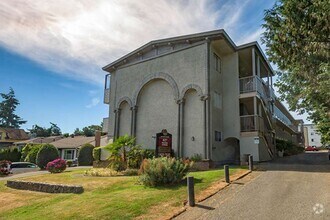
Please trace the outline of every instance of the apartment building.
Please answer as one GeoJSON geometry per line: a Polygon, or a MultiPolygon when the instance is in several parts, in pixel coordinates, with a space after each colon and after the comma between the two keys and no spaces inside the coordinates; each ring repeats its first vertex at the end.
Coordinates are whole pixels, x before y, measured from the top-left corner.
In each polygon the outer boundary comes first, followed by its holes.
{"type": "MultiPolygon", "coordinates": [[[[272,78],[274,72],[258,43],[254,42],[239,46],[234,43],[223,29],[213,31],[152,41],[111,63],[103,68],[108,73],[105,78],[104,103],[109,105],[109,118],[105,120],[109,136],[117,137],[126,134],[135,136],[137,143],[145,148],[155,149],[156,141],[156,134],[165,129],[171,134],[172,148],[176,156],[183,157],[190,157],[198,153],[204,158],[220,163],[238,162],[244,154],[252,154],[255,161],[262,161],[271,160],[276,154],[275,144],[276,132],[276,113],[287,111],[276,107],[277,100],[274,94],[272,78]]],[[[284,128],[290,125],[283,123],[284,128]]]]}
{"type": "Polygon", "coordinates": [[[321,135],[317,130],[317,128],[315,124],[305,124],[304,127],[305,143],[305,147],[312,146],[320,147],[322,146],[321,139],[321,135]]]}

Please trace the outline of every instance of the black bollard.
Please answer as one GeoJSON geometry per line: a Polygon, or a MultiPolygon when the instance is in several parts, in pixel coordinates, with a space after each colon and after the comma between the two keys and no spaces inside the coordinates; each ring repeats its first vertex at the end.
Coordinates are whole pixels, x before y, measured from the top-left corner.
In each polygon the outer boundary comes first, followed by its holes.
{"type": "Polygon", "coordinates": [[[189,206],[195,206],[195,202],[194,187],[194,177],[187,177],[187,182],[188,196],[188,200],[189,206]]]}
{"type": "Polygon", "coordinates": [[[224,167],[225,179],[226,183],[230,183],[229,170],[229,165],[224,165],[224,167]]]}
{"type": "Polygon", "coordinates": [[[251,170],[252,172],[253,168],[253,156],[251,155],[249,155],[249,170],[251,170]]]}

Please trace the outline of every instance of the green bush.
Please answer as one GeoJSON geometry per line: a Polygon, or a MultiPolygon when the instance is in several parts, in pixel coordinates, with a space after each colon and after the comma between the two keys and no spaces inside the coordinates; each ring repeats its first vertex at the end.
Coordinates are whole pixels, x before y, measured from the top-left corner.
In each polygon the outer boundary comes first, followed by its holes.
{"type": "Polygon", "coordinates": [[[170,158],[164,157],[159,157],[161,158],[146,159],[145,158],[143,162],[139,171],[141,175],[139,179],[146,186],[157,186],[162,185],[179,183],[186,175],[191,165],[190,163],[186,163],[181,159],[170,158]]]}
{"type": "Polygon", "coordinates": [[[36,164],[42,169],[45,169],[48,163],[60,157],[58,150],[53,145],[49,144],[44,144],[39,150],[37,154],[36,160],[36,164]]]}
{"type": "Polygon", "coordinates": [[[73,165],[73,161],[71,160],[67,160],[66,163],[67,166],[70,167],[73,165]]]}
{"type": "Polygon", "coordinates": [[[280,139],[276,139],[276,149],[279,151],[284,151],[284,155],[287,156],[298,154],[303,152],[304,151],[304,147],[299,146],[290,141],[288,141],[280,139]]]}
{"type": "Polygon", "coordinates": [[[100,161],[101,157],[101,148],[103,147],[97,147],[93,149],[93,159],[96,161],[100,161]]]}
{"type": "Polygon", "coordinates": [[[202,161],[202,157],[201,154],[193,154],[195,155],[191,156],[190,160],[194,162],[198,162],[202,161]]]}
{"type": "Polygon", "coordinates": [[[36,163],[36,158],[39,151],[42,146],[40,143],[39,145],[37,145],[31,146],[31,147],[27,155],[24,160],[26,162],[36,163]]]}
{"type": "Polygon", "coordinates": [[[12,149],[4,149],[0,151],[0,160],[7,160],[12,162],[16,162],[20,161],[21,156],[21,152],[16,148],[12,149]]]}
{"type": "Polygon", "coordinates": [[[80,148],[78,158],[78,162],[79,166],[89,166],[93,164],[93,152],[94,146],[90,144],[85,144],[80,148]]]}

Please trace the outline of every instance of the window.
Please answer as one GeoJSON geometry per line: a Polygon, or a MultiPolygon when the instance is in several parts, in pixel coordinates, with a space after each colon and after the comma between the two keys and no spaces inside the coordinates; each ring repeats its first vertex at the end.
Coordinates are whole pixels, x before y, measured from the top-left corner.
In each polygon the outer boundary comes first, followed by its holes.
{"type": "Polygon", "coordinates": [[[67,160],[73,160],[74,158],[74,150],[69,149],[65,149],[67,150],[64,150],[64,158],[62,159],[67,160]]]}
{"type": "Polygon", "coordinates": [[[311,142],[314,142],[314,139],[311,139],[311,142]]]}
{"type": "Polygon", "coordinates": [[[215,141],[217,142],[221,142],[222,140],[222,133],[218,131],[215,131],[215,141]]]}
{"type": "Polygon", "coordinates": [[[314,132],[311,132],[311,135],[314,135],[314,132]]]}
{"type": "Polygon", "coordinates": [[[215,91],[214,94],[214,106],[219,109],[222,109],[222,97],[219,93],[215,91]]]}
{"type": "Polygon", "coordinates": [[[221,73],[221,59],[214,53],[213,52],[214,62],[214,67],[217,72],[221,73]]]}

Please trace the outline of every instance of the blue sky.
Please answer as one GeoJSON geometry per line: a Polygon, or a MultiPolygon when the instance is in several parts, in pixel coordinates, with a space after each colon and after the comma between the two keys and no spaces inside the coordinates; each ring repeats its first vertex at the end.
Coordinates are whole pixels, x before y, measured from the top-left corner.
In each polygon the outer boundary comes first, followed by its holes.
{"type": "Polygon", "coordinates": [[[104,73],[101,68],[119,57],[152,40],[156,39],[217,29],[225,29],[237,45],[257,40],[260,44],[260,37],[263,31],[261,27],[264,10],[272,7],[276,0],[227,0],[223,1],[209,0],[188,1],[162,0],[155,1],[151,0],[135,1],[130,0],[112,1],[102,0],[94,1],[90,0],[82,1],[5,0],[0,2],[0,92],[7,92],[12,87],[21,103],[17,110],[17,114],[29,122],[22,128],[30,128],[35,124],[48,127],[50,122],[58,124],[63,132],[72,132],[76,127],[80,128],[92,124],[100,124],[103,117],[107,117],[108,107],[102,103],[104,73]]]}

